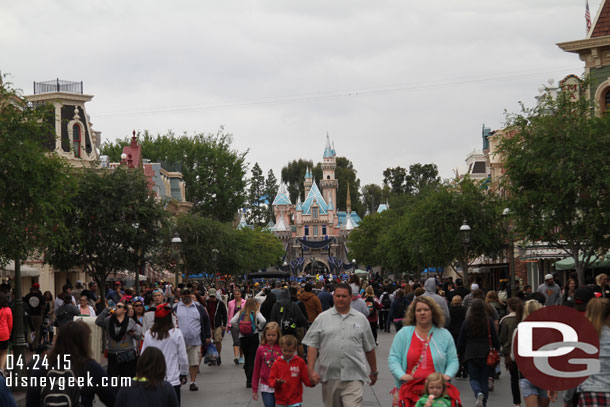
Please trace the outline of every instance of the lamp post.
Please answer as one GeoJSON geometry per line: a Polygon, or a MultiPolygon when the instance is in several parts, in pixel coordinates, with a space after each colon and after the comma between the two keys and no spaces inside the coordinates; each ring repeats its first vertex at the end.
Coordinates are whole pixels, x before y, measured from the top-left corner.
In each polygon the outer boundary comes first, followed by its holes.
{"type": "Polygon", "coordinates": [[[219,251],[218,249],[214,248],[212,248],[211,252],[212,256],[213,266],[214,280],[216,288],[217,288],[218,284],[217,277],[217,258],[219,251]]]}
{"type": "Polygon", "coordinates": [[[175,285],[174,289],[178,287],[179,280],[180,266],[179,267],[181,257],[180,253],[182,241],[178,233],[176,232],[173,237],[171,241],[173,247],[175,252],[178,256],[177,263],[176,261],[175,280],[175,285]]]}
{"type": "MultiPolygon", "coordinates": [[[[135,275],[135,296],[138,297],[140,296],[140,285],[139,281],[140,273],[140,265],[142,253],[142,251],[141,247],[138,247],[136,254],[135,275]]],[[[136,241],[137,239],[139,230],[139,226],[140,226],[138,222],[136,222],[132,224],[132,225],[136,232],[136,241]]]]}
{"type": "Polygon", "coordinates": [[[508,258],[509,262],[510,296],[514,296],[517,290],[516,285],[515,267],[514,260],[514,242],[512,234],[512,230],[509,217],[510,215],[510,209],[506,207],[503,211],[503,216],[505,220],[506,224],[506,228],[508,236],[508,258]]]}
{"type": "Polygon", "coordinates": [[[470,283],[467,279],[468,273],[468,248],[470,244],[471,240],[471,227],[467,224],[467,220],[463,220],[463,223],[460,228],[459,231],[461,239],[464,249],[464,260],[465,258],[464,264],[462,264],[464,275],[464,279],[466,284],[470,283]]]}

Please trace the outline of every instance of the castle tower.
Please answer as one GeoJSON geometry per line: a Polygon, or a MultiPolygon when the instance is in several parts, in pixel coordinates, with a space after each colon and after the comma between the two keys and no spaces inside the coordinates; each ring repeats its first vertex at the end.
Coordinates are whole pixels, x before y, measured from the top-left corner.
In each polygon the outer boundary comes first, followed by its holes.
{"type": "Polygon", "coordinates": [[[312,173],[309,168],[308,166],[307,168],[304,181],[304,194],[306,198],[311,188],[313,181],[312,173]]]}
{"type": "Polygon", "coordinates": [[[25,97],[30,103],[49,103],[55,107],[55,118],[54,123],[55,133],[49,140],[47,147],[66,159],[73,167],[84,167],[92,164],[99,159],[97,149],[100,145],[101,133],[93,130],[84,104],[91,100],[94,96],[83,94],[83,82],[70,82],[57,79],[52,81],[40,82],[34,82],[34,94],[25,97]]]}
{"type": "Polygon", "coordinates": [[[336,153],[330,142],[328,134],[327,135],[326,145],[323,156],[323,161],[321,165],[323,173],[323,176],[320,182],[320,186],[322,194],[326,202],[337,202],[336,196],[338,185],[338,181],[335,177],[336,163],[336,153]]]}

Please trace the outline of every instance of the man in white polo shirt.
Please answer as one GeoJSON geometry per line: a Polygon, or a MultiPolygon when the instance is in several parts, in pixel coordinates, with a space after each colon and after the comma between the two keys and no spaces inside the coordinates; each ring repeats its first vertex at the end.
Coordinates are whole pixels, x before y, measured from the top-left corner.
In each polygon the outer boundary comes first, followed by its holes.
{"type": "Polygon", "coordinates": [[[370,381],[371,386],[375,384],[378,374],[376,363],[375,342],[368,320],[362,313],[351,309],[351,300],[352,296],[351,287],[344,283],[337,285],[333,295],[334,307],[319,314],[310,327],[303,341],[308,347],[308,368],[310,379],[314,385],[322,381],[323,400],[326,407],[361,407],[364,393],[364,382],[370,381]],[[314,369],[318,360],[318,371],[314,369]]]}

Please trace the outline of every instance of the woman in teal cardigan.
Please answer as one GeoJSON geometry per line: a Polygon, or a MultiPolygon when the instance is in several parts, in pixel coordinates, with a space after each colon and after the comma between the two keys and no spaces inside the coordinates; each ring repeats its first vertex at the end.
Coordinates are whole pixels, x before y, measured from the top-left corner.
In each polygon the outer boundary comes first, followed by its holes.
{"type": "Polygon", "coordinates": [[[401,384],[428,374],[433,371],[443,374],[446,381],[457,373],[459,365],[455,344],[451,332],[441,327],[445,326],[444,315],[437,304],[432,298],[425,296],[417,296],[406,312],[402,329],[395,336],[388,357],[388,363],[389,369],[395,379],[396,387],[400,388],[401,384]],[[409,355],[409,350],[415,337],[413,351],[409,355]],[[431,357],[433,367],[427,363],[431,357]]]}

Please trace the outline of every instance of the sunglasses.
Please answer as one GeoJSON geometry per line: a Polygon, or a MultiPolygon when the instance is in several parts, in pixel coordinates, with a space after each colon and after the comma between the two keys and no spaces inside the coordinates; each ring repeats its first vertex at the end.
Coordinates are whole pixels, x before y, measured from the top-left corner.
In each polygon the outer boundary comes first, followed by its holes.
{"type": "Polygon", "coordinates": [[[135,304],[134,307],[141,307],[144,305],[140,304],[135,304]]]}
{"type": "Polygon", "coordinates": [[[123,308],[124,310],[125,306],[123,305],[117,305],[116,308],[123,308]]]}

